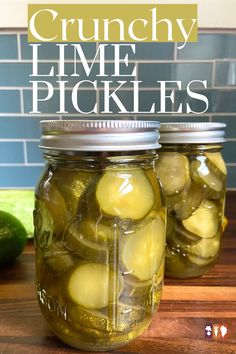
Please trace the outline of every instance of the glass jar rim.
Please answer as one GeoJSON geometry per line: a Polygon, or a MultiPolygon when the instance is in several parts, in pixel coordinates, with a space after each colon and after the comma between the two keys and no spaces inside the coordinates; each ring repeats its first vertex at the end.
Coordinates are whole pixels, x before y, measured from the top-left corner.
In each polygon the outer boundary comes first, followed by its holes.
{"type": "Polygon", "coordinates": [[[160,135],[158,130],[160,126],[159,121],[141,120],[116,120],[94,119],[90,120],[80,119],[75,120],[44,120],[40,122],[42,130],[41,142],[40,146],[42,149],[82,151],[122,151],[131,150],[135,151],[156,149],[160,148],[159,139],[160,135]]]}
{"type": "Polygon", "coordinates": [[[167,122],[165,123],[161,123],[160,130],[160,144],[173,144],[171,143],[179,144],[183,144],[187,143],[198,144],[221,143],[225,142],[225,133],[226,123],[198,122],[167,122]]]}

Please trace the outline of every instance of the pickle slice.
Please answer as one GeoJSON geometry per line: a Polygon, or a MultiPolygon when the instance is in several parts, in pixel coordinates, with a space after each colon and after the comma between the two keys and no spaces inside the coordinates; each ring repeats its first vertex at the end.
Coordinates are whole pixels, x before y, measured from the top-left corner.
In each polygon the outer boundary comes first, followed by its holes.
{"type": "Polygon", "coordinates": [[[75,323],[73,322],[78,323],[86,327],[96,329],[103,331],[109,330],[108,329],[108,325],[109,321],[107,316],[101,312],[96,310],[88,310],[78,305],[74,304],[68,304],[67,309],[70,322],[75,323]]]}
{"type": "Polygon", "coordinates": [[[54,183],[49,179],[48,180],[43,186],[39,188],[44,188],[44,192],[37,198],[40,202],[45,204],[45,206],[48,210],[52,217],[54,224],[54,229],[56,234],[61,235],[64,231],[67,221],[67,210],[66,205],[64,199],[54,183]]]}
{"type": "Polygon", "coordinates": [[[191,245],[201,240],[201,237],[188,231],[182,227],[182,226],[177,223],[176,222],[175,227],[176,234],[181,241],[186,243],[190,245],[191,245]]]}
{"type": "Polygon", "coordinates": [[[166,236],[166,241],[168,242],[171,238],[171,237],[175,232],[175,221],[174,216],[173,218],[170,214],[169,216],[168,214],[167,219],[166,236]]]}
{"type": "Polygon", "coordinates": [[[178,278],[181,278],[181,274],[184,274],[186,271],[186,265],[184,261],[183,262],[184,257],[175,249],[168,246],[166,246],[165,259],[165,275],[172,277],[174,277],[178,276],[178,278]]]}
{"type": "Polygon", "coordinates": [[[224,180],[221,173],[218,169],[212,162],[207,160],[206,156],[198,156],[197,159],[192,161],[190,166],[191,176],[192,178],[195,182],[207,187],[213,191],[219,193],[223,192],[224,184],[224,180]]]}
{"type": "Polygon", "coordinates": [[[109,302],[114,299],[114,293],[118,287],[118,290],[116,295],[117,300],[122,290],[122,280],[118,280],[116,274],[112,271],[110,271],[108,266],[104,264],[94,263],[88,263],[79,266],[74,270],[70,276],[68,283],[68,292],[69,296],[74,303],[89,310],[98,310],[107,307],[109,302]]]}
{"type": "Polygon", "coordinates": [[[186,219],[190,217],[193,212],[197,209],[204,198],[204,194],[205,192],[203,188],[201,186],[194,183],[191,183],[190,187],[188,189],[184,189],[178,196],[174,197],[169,197],[167,200],[170,205],[170,200],[168,201],[168,199],[173,198],[171,199],[175,198],[175,200],[172,200],[172,204],[171,208],[172,212],[178,220],[179,219],[186,219]]]}
{"type": "Polygon", "coordinates": [[[50,212],[47,207],[45,202],[41,200],[36,200],[35,204],[34,217],[35,239],[35,243],[41,248],[47,247],[51,245],[54,229],[54,224],[52,216],[50,212]]]}
{"type": "Polygon", "coordinates": [[[200,258],[199,256],[189,255],[188,257],[189,261],[195,265],[200,266],[206,266],[213,262],[216,259],[214,258],[200,258]]]}
{"type": "Polygon", "coordinates": [[[202,238],[211,238],[215,236],[218,230],[219,226],[219,215],[217,207],[213,202],[208,200],[204,200],[200,205],[198,209],[188,218],[182,221],[184,228],[190,232],[202,238]]]}
{"type": "Polygon", "coordinates": [[[101,242],[106,244],[110,242],[111,244],[114,240],[114,231],[112,227],[104,224],[101,222],[101,218],[96,221],[89,217],[84,217],[80,222],[78,226],[79,229],[83,235],[91,240],[92,240],[96,242],[101,242]]]}
{"type": "Polygon", "coordinates": [[[125,278],[124,283],[124,290],[122,294],[122,297],[125,297],[130,298],[131,301],[134,301],[131,299],[136,298],[143,298],[147,297],[152,287],[152,280],[144,281],[137,281],[130,279],[125,278]]]}
{"type": "Polygon", "coordinates": [[[90,173],[92,172],[81,171],[77,169],[71,170],[60,168],[62,169],[58,169],[54,177],[55,184],[62,195],[66,203],[67,209],[71,217],[75,216],[77,211],[80,198],[94,178],[95,174],[90,173]]]}
{"type": "Polygon", "coordinates": [[[143,171],[144,170],[129,170],[107,169],[97,184],[96,193],[96,198],[101,209],[104,213],[113,216],[117,216],[121,218],[130,218],[134,220],[139,220],[146,216],[154,204],[155,200],[154,192],[150,181],[143,171]]]}
{"type": "Polygon", "coordinates": [[[156,219],[138,229],[133,233],[130,234],[125,241],[121,253],[121,260],[124,267],[131,275],[142,281],[151,279],[158,269],[162,260],[165,241],[165,224],[161,217],[157,215],[156,219]]]}
{"type": "Polygon", "coordinates": [[[227,170],[226,165],[220,152],[211,152],[207,153],[207,151],[205,154],[208,159],[225,175],[227,174],[227,170]]]}
{"type": "Polygon", "coordinates": [[[44,256],[44,258],[49,266],[55,271],[58,272],[67,271],[73,267],[74,265],[74,261],[69,251],[65,248],[61,242],[57,242],[57,243],[50,244],[52,245],[45,251],[44,256]]]}
{"type": "Polygon", "coordinates": [[[189,162],[186,156],[176,152],[171,153],[162,153],[157,161],[156,170],[166,195],[169,196],[173,195],[182,191],[184,187],[190,183],[189,166],[189,162]]]}
{"type": "Polygon", "coordinates": [[[219,232],[215,237],[208,239],[204,238],[202,239],[197,243],[191,247],[191,253],[193,256],[197,256],[201,258],[213,258],[218,254],[220,247],[220,237],[219,232]]]}
{"type": "Polygon", "coordinates": [[[72,250],[72,252],[87,260],[94,262],[108,263],[109,257],[109,249],[104,245],[94,242],[89,239],[80,231],[79,224],[75,222],[75,223],[71,224],[69,228],[64,237],[64,241],[68,248],[72,250]]]}

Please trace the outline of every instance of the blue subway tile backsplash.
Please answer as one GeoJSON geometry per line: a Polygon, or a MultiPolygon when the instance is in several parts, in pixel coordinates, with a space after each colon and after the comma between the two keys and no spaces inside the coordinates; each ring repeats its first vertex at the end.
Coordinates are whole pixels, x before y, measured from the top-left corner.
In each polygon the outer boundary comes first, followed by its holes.
{"type": "Polygon", "coordinates": [[[18,90],[13,89],[11,90],[0,89],[0,109],[1,113],[21,113],[20,96],[20,91],[18,90]]]}
{"type": "MultiPolygon", "coordinates": [[[[176,80],[181,81],[182,87],[185,88],[190,81],[195,80],[207,80],[209,86],[211,86],[212,80],[212,63],[196,63],[143,63],[139,64],[139,74],[138,79],[143,81],[147,87],[154,87],[157,85],[157,81],[165,80],[168,81],[174,81],[176,80]]],[[[199,83],[193,83],[190,87],[200,87],[199,83]]],[[[176,84],[172,84],[172,86],[176,87],[176,84]]],[[[171,84],[168,85],[171,86],[171,84]]]]}
{"type": "Polygon", "coordinates": [[[218,86],[222,86],[231,87],[236,86],[236,60],[232,61],[228,61],[216,62],[215,79],[215,85],[218,86]]]}
{"type": "Polygon", "coordinates": [[[8,164],[15,163],[24,163],[24,156],[23,143],[21,142],[0,142],[0,163],[4,163],[8,164]]]}
{"type": "Polygon", "coordinates": [[[236,58],[235,34],[225,33],[212,33],[208,34],[200,34],[198,37],[198,43],[188,43],[183,49],[178,50],[177,55],[178,59],[201,60],[211,59],[213,60],[217,59],[236,58]]]}
{"type": "MultiPolygon", "coordinates": [[[[179,49],[172,43],[137,43],[135,56],[129,49],[129,65],[121,63],[122,79],[114,76],[114,46],[106,44],[106,50],[105,76],[95,77],[99,72],[99,64],[95,62],[88,79],[79,59],[75,70],[80,76],[69,77],[74,71],[73,59],[74,55],[74,48],[69,43],[65,48],[65,58],[67,62],[65,66],[65,76],[63,80],[67,81],[65,94],[66,110],[68,114],[55,113],[60,109],[59,95],[57,77],[50,78],[46,76],[52,67],[58,72],[58,47],[53,44],[42,44],[38,50],[40,80],[47,80],[54,88],[53,96],[50,100],[42,101],[39,105],[40,114],[32,114],[32,87],[30,82],[32,70],[32,47],[27,43],[27,34],[13,30],[8,35],[5,31],[0,32],[0,188],[33,188],[37,182],[42,171],[44,162],[39,148],[40,130],[39,121],[43,119],[74,119],[78,118],[89,119],[102,117],[108,119],[139,119],[146,118],[158,120],[162,122],[171,121],[202,121],[223,122],[227,124],[225,145],[223,151],[228,170],[228,188],[236,190],[236,31],[228,33],[219,30],[206,33],[200,32],[198,43],[187,43],[184,49],[179,49]],[[140,80],[139,107],[144,112],[139,114],[133,113],[133,100],[132,83],[129,82],[117,91],[117,95],[130,113],[117,114],[120,110],[115,101],[110,99],[110,109],[114,114],[103,114],[104,105],[102,81],[107,80],[113,81],[110,85],[110,95],[118,85],[117,80],[129,81],[133,78],[128,76],[135,64],[137,69],[135,80],[140,80]],[[183,106],[183,112],[179,114],[170,113],[162,114],[145,114],[155,102],[155,112],[160,110],[160,95],[157,80],[182,81],[182,90],[177,89],[175,84],[168,84],[167,96],[174,90],[174,104],[166,98],[167,110],[174,112],[182,102],[183,106]],[[186,115],[186,103],[195,111],[204,110],[205,106],[203,102],[191,99],[186,93],[186,86],[190,80],[207,80],[207,88],[203,88],[199,85],[191,86],[194,90],[207,96],[209,100],[209,108],[204,114],[196,115],[186,115]],[[97,80],[99,93],[95,92],[91,84],[83,84],[79,90],[76,99],[81,110],[88,113],[97,104],[98,114],[82,115],[73,108],[71,96],[74,85],[81,80],[97,80]]],[[[81,45],[90,66],[97,51],[97,43],[83,43],[81,45]]],[[[39,94],[42,99],[47,96],[47,87],[41,83],[39,94]]],[[[121,59],[125,56],[128,43],[124,43],[121,53],[121,59]]]]}
{"type": "Polygon", "coordinates": [[[38,181],[39,177],[43,171],[43,166],[33,166],[30,165],[26,166],[0,166],[1,186],[1,188],[34,188],[38,181]]]}
{"type": "Polygon", "coordinates": [[[11,60],[18,59],[17,37],[17,35],[15,34],[1,34],[0,37],[0,60],[11,60]]]}
{"type": "MultiPolygon", "coordinates": [[[[41,43],[41,44],[38,50],[38,58],[41,60],[51,60],[58,59],[58,47],[52,43],[41,43]]],[[[21,47],[22,59],[32,59],[32,48],[30,44],[28,43],[27,39],[27,35],[21,35],[21,47]]],[[[85,54],[86,58],[91,59],[95,56],[96,50],[96,43],[85,43],[87,44],[82,43],[81,45],[85,54]]],[[[73,47],[73,46],[69,45],[69,44],[65,46],[65,59],[69,60],[74,58],[74,51],[73,47]]]]}
{"type": "Polygon", "coordinates": [[[26,143],[27,151],[27,162],[30,163],[44,163],[44,161],[42,155],[42,151],[39,147],[40,141],[36,141],[38,142],[28,142],[26,143]]]}
{"type": "Polygon", "coordinates": [[[40,138],[40,134],[39,123],[41,119],[59,119],[57,118],[59,117],[55,116],[49,118],[45,117],[26,116],[8,117],[1,116],[0,119],[0,129],[1,139],[38,139],[40,138]]]}

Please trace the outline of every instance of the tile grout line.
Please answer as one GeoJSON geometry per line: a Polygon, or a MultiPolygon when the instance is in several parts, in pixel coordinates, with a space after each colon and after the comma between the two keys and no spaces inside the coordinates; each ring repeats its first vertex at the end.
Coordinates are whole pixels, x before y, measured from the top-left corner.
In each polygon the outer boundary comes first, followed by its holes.
{"type": "Polygon", "coordinates": [[[26,140],[23,140],[23,150],[24,160],[24,164],[27,165],[28,164],[27,149],[27,144],[26,140]]]}
{"type": "Polygon", "coordinates": [[[20,35],[21,34],[17,33],[17,47],[18,57],[18,61],[21,62],[22,60],[21,46],[21,42],[20,35]]]}
{"type": "Polygon", "coordinates": [[[26,163],[28,164],[22,163],[0,163],[0,167],[40,167],[45,165],[42,163],[26,163]]]}
{"type": "Polygon", "coordinates": [[[177,43],[174,43],[174,47],[173,60],[174,62],[178,62],[178,55],[177,50],[178,52],[177,43]]]}
{"type": "Polygon", "coordinates": [[[213,60],[212,65],[212,88],[215,88],[216,86],[216,60],[213,60]]]}
{"type": "Polygon", "coordinates": [[[22,114],[26,113],[24,111],[24,103],[23,90],[21,87],[19,91],[20,99],[20,106],[21,114],[22,114]]]}

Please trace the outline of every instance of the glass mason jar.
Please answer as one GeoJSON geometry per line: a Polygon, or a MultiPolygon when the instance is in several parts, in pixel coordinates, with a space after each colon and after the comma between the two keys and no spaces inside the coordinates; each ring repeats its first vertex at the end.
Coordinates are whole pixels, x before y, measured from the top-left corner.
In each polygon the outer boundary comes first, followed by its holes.
{"type": "Polygon", "coordinates": [[[172,278],[183,279],[201,276],[209,270],[215,263],[219,254],[221,238],[224,225],[225,186],[226,178],[226,166],[221,155],[222,143],[224,139],[225,124],[219,123],[163,123],[160,132],[161,136],[160,141],[162,145],[157,163],[156,170],[162,184],[165,194],[168,213],[167,224],[167,235],[165,275],[172,278]]]}
{"type": "Polygon", "coordinates": [[[43,315],[54,333],[64,342],[79,349],[101,351],[119,347],[131,341],[146,329],[157,309],[161,296],[164,267],[166,210],[155,170],[156,150],[159,146],[158,122],[138,121],[84,121],[41,121],[42,131],[41,146],[47,161],[46,168],[36,189],[36,201],[34,215],[36,255],[36,286],[39,304],[43,315]]]}

